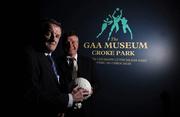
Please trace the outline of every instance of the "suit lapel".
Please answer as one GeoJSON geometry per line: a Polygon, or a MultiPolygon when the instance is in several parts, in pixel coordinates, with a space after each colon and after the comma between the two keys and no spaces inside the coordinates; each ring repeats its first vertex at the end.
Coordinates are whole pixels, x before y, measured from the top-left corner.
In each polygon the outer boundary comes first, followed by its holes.
{"type": "Polygon", "coordinates": [[[46,69],[47,67],[47,70],[49,70],[53,77],[52,76],[52,80],[53,80],[58,83],[58,81],[55,74],[53,70],[50,62],[46,56],[45,57],[44,53],[41,53],[40,56],[40,60],[39,58],[40,62],[42,62],[44,65],[46,69]]]}

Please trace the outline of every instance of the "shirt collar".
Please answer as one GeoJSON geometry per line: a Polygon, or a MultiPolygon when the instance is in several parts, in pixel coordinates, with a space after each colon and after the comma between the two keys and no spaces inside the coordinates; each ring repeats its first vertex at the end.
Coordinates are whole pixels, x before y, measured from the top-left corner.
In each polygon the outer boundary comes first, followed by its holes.
{"type": "Polygon", "coordinates": [[[76,53],[75,57],[67,56],[68,60],[70,58],[74,58],[77,62],[78,55],[76,53]]]}
{"type": "Polygon", "coordinates": [[[44,53],[45,56],[49,56],[47,55],[51,56],[53,54],[51,53],[44,53]]]}

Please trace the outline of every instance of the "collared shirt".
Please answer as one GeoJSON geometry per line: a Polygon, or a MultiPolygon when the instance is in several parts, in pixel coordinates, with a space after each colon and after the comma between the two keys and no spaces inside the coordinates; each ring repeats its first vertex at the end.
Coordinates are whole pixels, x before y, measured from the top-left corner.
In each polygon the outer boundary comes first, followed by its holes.
{"type": "Polygon", "coordinates": [[[70,59],[74,58],[73,59],[73,66],[75,66],[77,72],[78,70],[78,63],[77,65],[78,58],[77,60],[78,56],[76,53],[75,57],[69,56],[65,57],[67,58],[67,63],[70,64],[70,59]]]}
{"type": "Polygon", "coordinates": [[[53,71],[54,71],[57,78],[59,84],[60,84],[60,80],[59,82],[60,77],[57,72],[56,66],[54,62],[54,61],[51,56],[53,54],[51,53],[45,53],[44,52],[45,56],[49,57],[47,56],[51,57],[51,62],[53,62],[53,71]]]}
{"type": "Polygon", "coordinates": [[[49,56],[47,55],[51,56],[53,54],[51,53],[44,53],[45,56],[49,56]]]}
{"type": "MultiPolygon", "coordinates": [[[[74,59],[73,63],[76,68],[76,72],[78,69],[77,61],[78,55],[76,53],[75,57],[67,56],[66,55],[67,61],[67,63],[70,64],[70,59],[74,58],[72,59],[74,59]]],[[[68,107],[72,107],[73,105],[73,101],[74,103],[73,97],[71,93],[69,93],[69,98],[68,107]]]]}

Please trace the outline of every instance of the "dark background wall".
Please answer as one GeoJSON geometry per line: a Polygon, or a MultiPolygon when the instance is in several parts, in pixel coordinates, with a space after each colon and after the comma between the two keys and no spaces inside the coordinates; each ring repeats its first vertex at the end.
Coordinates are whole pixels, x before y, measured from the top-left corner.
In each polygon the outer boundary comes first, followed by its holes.
{"type": "MultiPolygon", "coordinates": [[[[129,20],[128,23],[133,27],[135,40],[138,41],[144,41],[148,42],[150,46],[149,50],[141,55],[148,59],[148,63],[136,64],[129,66],[117,65],[97,64],[97,75],[101,85],[97,95],[96,104],[94,107],[96,117],[102,116],[106,117],[110,116],[125,117],[130,117],[134,116],[143,117],[172,117],[179,113],[180,109],[180,97],[179,62],[179,6],[175,0],[98,0],[76,0],[72,1],[68,0],[42,0],[44,1],[28,2],[24,2],[25,4],[22,9],[26,10],[26,14],[23,15],[25,20],[29,18],[31,22],[35,22],[38,18],[45,17],[55,18],[62,23],[64,31],[76,30],[79,34],[81,43],[88,41],[93,41],[104,18],[109,12],[113,12],[116,7],[124,10],[125,17],[129,20]]],[[[90,53],[80,45],[80,53],[93,57],[90,53]]],[[[61,48],[60,44],[56,52],[57,53],[61,54],[61,48]]],[[[31,31],[33,25],[27,25],[30,27],[27,30],[31,31]]]]}

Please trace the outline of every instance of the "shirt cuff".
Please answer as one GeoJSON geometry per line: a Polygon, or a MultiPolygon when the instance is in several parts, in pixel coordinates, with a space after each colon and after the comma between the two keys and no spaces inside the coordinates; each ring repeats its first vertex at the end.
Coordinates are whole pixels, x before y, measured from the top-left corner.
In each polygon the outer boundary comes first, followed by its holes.
{"type": "Polygon", "coordinates": [[[69,96],[68,107],[72,107],[73,105],[73,98],[72,94],[69,93],[68,96],[69,96]]]}

